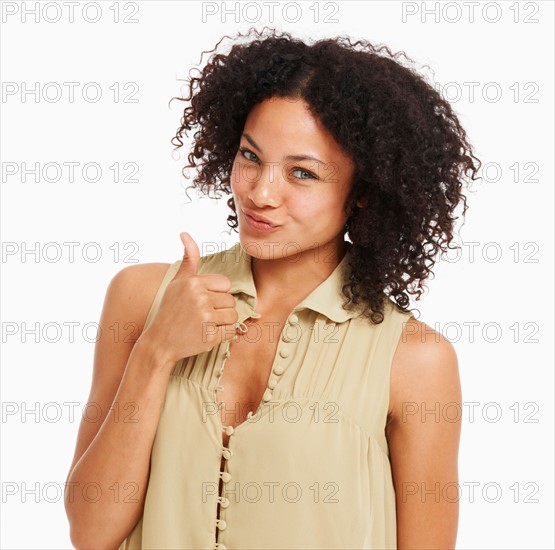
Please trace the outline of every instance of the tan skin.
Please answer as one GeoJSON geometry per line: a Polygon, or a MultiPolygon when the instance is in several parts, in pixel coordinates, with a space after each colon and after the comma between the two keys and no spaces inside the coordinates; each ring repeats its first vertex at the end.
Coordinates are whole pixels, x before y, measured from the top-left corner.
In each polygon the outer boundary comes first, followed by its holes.
{"type": "MultiPolygon", "coordinates": [[[[221,412],[224,425],[239,425],[249,411],[255,411],[265,390],[280,331],[293,307],[330,275],[345,253],[342,230],[348,215],[343,209],[350,187],[355,165],[300,100],[276,98],[261,103],[249,113],[234,164],[231,185],[239,220],[239,235],[242,246],[253,256],[253,277],[257,291],[259,319],[247,319],[246,325],[260,324],[263,336],[256,341],[240,337],[231,343],[229,362],[242,368],[225,368],[221,383],[225,389],[216,396],[227,405],[221,412]],[[281,227],[267,235],[249,228],[241,212],[243,207],[272,219],[281,227]],[[285,159],[289,155],[311,155],[322,161],[285,159]],[[230,413],[239,402],[241,414],[230,413]],[[297,248],[285,248],[286,243],[297,243],[297,248]],[[273,249],[267,242],[278,243],[273,249]]],[[[107,412],[115,398],[132,397],[152,406],[142,448],[117,462],[101,463],[107,450],[128,433],[111,431],[103,424],[107,413],[96,423],[82,422],[68,479],[82,481],[108,469],[107,480],[132,471],[145,487],[148,479],[148,458],[169,373],[175,361],[203,350],[181,340],[184,328],[192,335],[201,323],[212,319],[227,333],[218,340],[230,339],[237,317],[229,279],[221,275],[196,276],[200,257],[198,246],[186,232],[181,236],[186,250],[180,271],[169,285],[157,315],[147,330],[143,331],[146,315],[169,264],[146,264],[127,267],[115,276],[108,289],[100,322],[104,334],[113,323],[133,323],[137,344],[99,339],[95,349],[93,381],[89,398],[107,412]],[[141,375],[154,387],[150,395],[142,395],[141,375]],[[96,452],[91,444],[98,432],[106,432],[95,439],[96,452]],[[141,360],[130,361],[135,353],[141,360]],[[178,308],[175,303],[188,304],[178,308]]],[[[461,422],[451,422],[453,416],[420,415],[423,408],[444,410],[447,403],[462,404],[457,357],[452,344],[426,324],[410,318],[397,345],[391,368],[390,405],[386,429],[396,497],[398,549],[455,548],[459,505],[449,487],[458,482],[457,459],[461,422]],[[428,492],[438,485],[438,495],[428,492]]],[[[139,518],[145,493],[142,489],[136,509],[117,507],[106,500],[105,513],[90,519],[87,507],[71,509],[66,503],[75,547],[117,548],[139,518]]],[[[204,349],[210,349],[219,341],[208,342],[204,349]]],[[[223,434],[224,445],[230,438],[223,434]]]]}
{"type": "MultiPolygon", "coordinates": [[[[235,426],[243,422],[249,411],[255,412],[264,392],[276,352],[279,335],[293,307],[329,276],[345,253],[341,230],[347,218],[337,205],[345,203],[349,189],[349,178],[355,166],[317,121],[308,114],[298,100],[271,98],[254,107],[248,116],[232,170],[231,186],[239,223],[239,235],[242,246],[252,255],[252,271],[257,293],[257,311],[262,317],[247,320],[246,325],[259,325],[253,334],[261,334],[260,338],[245,338],[239,335],[237,342],[232,342],[228,359],[220,383],[225,389],[216,396],[226,404],[221,413],[223,424],[235,426]],[[267,217],[280,226],[277,230],[267,234],[251,228],[243,218],[243,208],[267,217]],[[295,161],[284,158],[291,153],[290,143],[303,143],[302,154],[315,156],[321,163],[313,160],[295,161]]],[[[230,437],[224,434],[223,441],[226,446],[230,437]]]]}

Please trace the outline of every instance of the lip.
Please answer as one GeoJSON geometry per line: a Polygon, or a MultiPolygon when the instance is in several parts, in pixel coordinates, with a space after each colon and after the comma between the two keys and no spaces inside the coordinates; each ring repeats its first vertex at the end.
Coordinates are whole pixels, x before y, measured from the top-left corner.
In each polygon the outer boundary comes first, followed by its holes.
{"type": "Polygon", "coordinates": [[[248,225],[253,228],[260,231],[272,231],[276,229],[281,226],[274,223],[267,218],[259,215],[254,215],[249,212],[242,209],[243,216],[248,225]]]}

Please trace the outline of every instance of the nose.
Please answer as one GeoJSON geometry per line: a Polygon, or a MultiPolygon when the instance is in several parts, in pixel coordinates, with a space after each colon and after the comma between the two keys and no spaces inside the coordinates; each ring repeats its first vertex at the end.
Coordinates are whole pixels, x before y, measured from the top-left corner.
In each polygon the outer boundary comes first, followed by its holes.
{"type": "Polygon", "coordinates": [[[281,188],[279,174],[279,165],[276,163],[268,163],[261,166],[260,173],[257,177],[251,179],[251,185],[248,197],[257,207],[261,208],[267,205],[276,207],[280,201],[281,188]]]}

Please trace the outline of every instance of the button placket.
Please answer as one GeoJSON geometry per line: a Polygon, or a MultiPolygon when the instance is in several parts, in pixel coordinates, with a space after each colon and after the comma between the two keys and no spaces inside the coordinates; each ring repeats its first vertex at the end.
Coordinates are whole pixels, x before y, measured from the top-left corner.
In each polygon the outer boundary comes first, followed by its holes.
{"type": "MultiPolygon", "coordinates": [[[[226,471],[228,461],[233,457],[233,452],[231,448],[222,446],[222,456],[225,461],[224,470],[219,472],[219,476],[223,482],[222,490],[217,499],[220,505],[220,509],[224,509],[228,507],[230,503],[229,499],[224,496],[225,492],[225,485],[231,480],[231,475],[226,471]]],[[[274,364],[264,393],[260,405],[268,403],[271,399],[273,395],[273,391],[277,385],[279,378],[285,371],[286,363],[274,364]]],[[[223,374],[226,360],[230,357],[230,348],[231,342],[228,340],[226,350],[223,355],[223,361],[218,373],[217,383],[215,387],[215,391],[223,391],[224,387],[219,383],[223,374]]],[[[288,328],[298,322],[298,316],[293,313],[290,316],[282,331],[281,340],[286,344],[293,341],[286,334],[288,328]]],[[[221,510],[216,521],[217,532],[222,531],[227,527],[227,522],[220,516],[221,510]]],[[[285,359],[289,357],[290,353],[287,347],[282,346],[278,353],[280,358],[285,359]]],[[[236,329],[244,334],[248,331],[248,327],[242,322],[236,322],[236,329]]],[[[222,431],[231,437],[235,431],[234,426],[222,426],[222,431]]],[[[214,549],[225,550],[226,546],[222,543],[217,542],[214,549]]],[[[246,416],[246,423],[255,415],[251,410],[246,416]]],[[[218,404],[218,415],[226,403],[222,402],[218,404]]],[[[250,316],[257,319],[261,316],[253,311],[250,316]]],[[[234,335],[234,341],[237,341],[239,335],[234,335]]],[[[213,400],[217,403],[216,395],[213,400]]],[[[221,422],[221,414],[219,417],[221,422]]]]}
{"type": "MultiPolygon", "coordinates": [[[[269,377],[265,391],[262,397],[262,403],[265,404],[272,400],[274,390],[277,385],[279,378],[285,370],[285,366],[280,363],[273,365],[270,377],[269,377]]],[[[281,340],[285,343],[293,342],[287,335],[287,329],[297,323],[298,323],[298,316],[295,314],[291,314],[282,331],[281,340]]],[[[278,352],[279,356],[285,359],[289,356],[289,351],[286,347],[282,347],[278,352]]],[[[252,419],[255,413],[251,411],[247,415],[247,420],[252,419]]]]}
{"type": "MultiPolygon", "coordinates": [[[[221,423],[221,409],[226,405],[223,401],[218,403],[215,393],[224,389],[220,382],[225,369],[226,360],[231,356],[230,347],[231,342],[227,340],[227,348],[223,355],[223,359],[222,364],[218,372],[217,382],[214,389],[214,402],[217,403],[217,408],[220,421],[221,423]]],[[[223,495],[224,491],[224,487],[222,485],[222,491],[220,491],[217,500],[219,504],[218,515],[216,519],[216,539],[219,532],[224,530],[227,526],[226,521],[221,517],[221,510],[227,508],[231,502],[223,495]]],[[[225,470],[227,467],[227,462],[233,455],[233,451],[228,447],[222,446],[222,456],[225,461],[224,470],[220,470],[219,475],[224,485],[231,479],[231,475],[225,470]]],[[[221,431],[230,437],[234,432],[234,427],[229,425],[225,427],[222,422],[221,431]]],[[[236,322],[236,329],[242,333],[247,333],[248,327],[242,322],[236,322]]],[[[224,550],[227,548],[223,543],[216,542],[214,549],[224,550]]],[[[237,341],[237,335],[235,335],[233,340],[237,341]]]]}

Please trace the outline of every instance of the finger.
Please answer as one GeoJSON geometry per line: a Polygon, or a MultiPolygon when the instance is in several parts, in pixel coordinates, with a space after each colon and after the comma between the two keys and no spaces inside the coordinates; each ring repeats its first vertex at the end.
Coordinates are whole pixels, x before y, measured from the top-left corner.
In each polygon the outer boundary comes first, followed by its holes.
{"type": "Polygon", "coordinates": [[[200,275],[203,283],[206,289],[213,292],[223,293],[227,293],[231,288],[232,284],[230,279],[226,276],[222,274],[211,273],[209,274],[204,274],[200,275]]]}
{"type": "Polygon", "coordinates": [[[222,309],[229,308],[234,309],[236,304],[236,300],[235,296],[226,292],[214,292],[210,294],[211,304],[214,309],[222,309]]]}
{"type": "MultiPolygon", "coordinates": [[[[226,340],[230,340],[237,335],[237,331],[235,322],[218,324],[218,320],[203,322],[202,333],[203,341],[206,341],[215,339],[222,342],[226,340]]],[[[226,321],[229,321],[229,316],[226,321]]]]}
{"type": "Polygon", "coordinates": [[[237,331],[235,323],[231,324],[219,325],[218,328],[220,332],[220,341],[223,342],[233,339],[237,335],[237,331]]]}
{"type": "Polygon", "coordinates": [[[198,272],[198,267],[200,260],[200,252],[196,243],[190,235],[186,231],[179,234],[184,247],[184,254],[179,268],[174,278],[196,276],[198,272]]]}
{"type": "Polygon", "coordinates": [[[238,315],[237,311],[233,308],[226,308],[224,309],[217,309],[213,310],[212,315],[212,319],[210,322],[212,327],[219,326],[231,325],[235,326],[235,325],[238,320],[238,315]]]}

